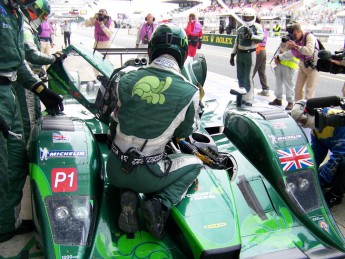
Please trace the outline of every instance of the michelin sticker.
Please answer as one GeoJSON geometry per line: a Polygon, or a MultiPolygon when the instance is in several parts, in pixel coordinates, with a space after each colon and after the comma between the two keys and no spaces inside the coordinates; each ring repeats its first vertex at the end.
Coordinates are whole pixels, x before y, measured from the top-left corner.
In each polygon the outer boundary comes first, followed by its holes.
{"type": "Polygon", "coordinates": [[[49,151],[45,146],[44,148],[40,148],[40,159],[42,160],[46,160],[50,158],[69,158],[82,157],[86,157],[86,151],[81,151],[63,150],[57,150],[49,151]]]}

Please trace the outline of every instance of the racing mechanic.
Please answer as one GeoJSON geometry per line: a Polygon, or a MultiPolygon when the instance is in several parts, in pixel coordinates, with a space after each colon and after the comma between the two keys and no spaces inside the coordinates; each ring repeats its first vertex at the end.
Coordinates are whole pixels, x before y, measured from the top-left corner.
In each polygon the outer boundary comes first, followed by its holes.
{"type": "Polygon", "coordinates": [[[188,57],[194,57],[196,54],[196,50],[200,48],[201,46],[201,39],[203,34],[202,30],[202,26],[200,22],[196,20],[196,16],[194,13],[190,13],[189,16],[189,20],[187,26],[185,30],[187,35],[189,44],[188,47],[188,57]]]}
{"type": "MultiPolygon", "coordinates": [[[[320,133],[315,127],[315,116],[313,115],[313,111],[308,111],[307,106],[307,100],[300,100],[295,103],[291,112],[291,116],[303,127],[312,129],[311,134],[311,144],[315,158],[317,168],[321,185],[323,189],[329,189],[325,194],[325,198],[330,208],[331,207],[340,204],[342,201],[342,196],[345,190],[345,126],[339,127],[326,126],[320,133]],[[322,164],[328,154],[329,150],[331,152],[329,159],[326,163],[322,164]]],[[[324,108],[324,112],[327,114],[331,114],[339,111],[334,109],[324,108]]]]}
{"type": "Polygon", "coordinates": [[[22,194],[22,189],[25,183],[28,170],[26,154],[25,141],[21,137],[23,133],[23,129],[18,101],[11,87],[11,82],[16,80],[16,73],[26,79],[22,85],[36,93],[47,109],[48,113],[54,115],[63,110],[62,98],[47,88],[36,75],[34,75],[24,60],[24,48],[23,15],[18,7],[25,7],[34,3],[34,0],[0,0],[0,24],[2,24],[0,31],[2,42],[0,49],[0,107],[1,115],[11,132],[6,140],[4,135],[0,133],[0,195],[0,242],[6,241],[18,234],[23,234],[33,231],[34,227],[33,222],[29,220],[23,220],[19,217],[22,194]]]}
{"type": "Polygon", "coordinates": [[[133,233],[139,230],[137,215],[138,198],[137,193],[153,194],[143,202],[142,207],[148,231],[158,238],[162,239],[164,226],[169,214],[170,209],[181,201],[189,187],[199,174],[202,164],[201,160],[194,156],[186,154],[165,154],[165,146],[173,137],[180,138],[186,138],[197,129],[199,96],[198,88],[181,75],[181,70],[187,57],[188,47],[188,41],[184,29],[174,24],[161,24],[156,29],[153,34],[148,47],[149,65],[122,75],[120,80],[116,80],[116,92],[118,100],[112,116],[117,125],[107,164],[107,173],[111,183],[118,188],[125,189],[121,196],[121,213],[119,217],[119,226],[125,233],[133,233]]]}
{"type": "MultiPolygon", "coordinates": [[[[51,64],[57,62],[61,62],[62,59],[66,58],[66,55],[61,50],[51,55],[48,55],[40,51],[40,43],[37,30],[41,23],[46,20],[51,10],[48,0],[37,0],[33,5],[21,9],[24,15],[24,44],[25,58],[29,63],[31,69],[36,74],[44,81],[48,80],[45,70],[42,66],[51,64]]],[[[31,130],[31,129],[35,121],[41,116],[41,110],[40,101],[37,95],[30,91],[22,87],[23,83],[26,79],[19,75],[16,80],[12,84],[16,92],[19,104],[23,123],[24,137],[27,145],[31,130]]]]}
{"type": "Polygon", "coordinates": [[[254,69],[256,62],[256,48],[257,44],[263,41],[264,35],[263,30],[261,25],[255,22],[256,18],[256,14],[254,8],[245,8],[243,12],[242,19],[246,25],[239,27],[237,31],[237,36],[234,45],[230,60],[230,65],[235,67],[235,57],[237,54],[237,59],[236,63],[237,67],[237,77],[240,88],[244,88],[247,93],[243,97],[243,104],[248,106],[252,106],[253,101],[254,97],[254,90],[253,75],[254,69]]]}

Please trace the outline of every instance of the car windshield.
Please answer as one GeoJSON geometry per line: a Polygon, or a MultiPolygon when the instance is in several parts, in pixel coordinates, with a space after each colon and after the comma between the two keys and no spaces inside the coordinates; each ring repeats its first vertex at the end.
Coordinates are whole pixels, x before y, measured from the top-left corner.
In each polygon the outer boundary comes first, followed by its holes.
{"type": "Polygon", "coordinates": [[[94,104],[94,107],[99,107],[100,102],[104,94],[105,88],[101,83],[101,82],[98,78],[104,76],[81,56],[76,53],[70,53],[67,59],[64,60],[63,66],[67,74],[73,83],[76,88],[90,104],[94,104]]]}

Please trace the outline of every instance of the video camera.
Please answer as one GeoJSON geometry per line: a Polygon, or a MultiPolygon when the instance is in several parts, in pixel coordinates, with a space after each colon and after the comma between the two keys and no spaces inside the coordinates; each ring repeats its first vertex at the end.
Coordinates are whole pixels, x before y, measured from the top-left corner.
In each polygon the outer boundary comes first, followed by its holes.
{"type": "Polygon", "coordinates": [[[319,71],[328,72],[333,74],[337,74],[340,73],[345,74],[345,67],[341,65],[334,64],[331,60],[331,59],[340,61],[345,59],[345,50],[339,51],[335,51],[332,55],[331,52],[326,50],[320,50],[318,54],[319,60],[318,58],[316,69],[319,71]]]}
{"type": "Polygon", "coordinates": [[[315,128],[320,132],[327,126],[338,127],[345,126],[345,97],[329,96],[331,97],[324,97],[307,99],[306,108],[309,113],[315,116],[315,128]],[[343,109],[331,115],[322,108],[328,107],[332,106],[339,106],[343,109]]]}
{"type": "Polygon", "coordinates": [[[109,18],[109,16],[104,15],[101,13],[97,13],[96,16],[96,20],[101,21],[108,20],[109,18]]]}

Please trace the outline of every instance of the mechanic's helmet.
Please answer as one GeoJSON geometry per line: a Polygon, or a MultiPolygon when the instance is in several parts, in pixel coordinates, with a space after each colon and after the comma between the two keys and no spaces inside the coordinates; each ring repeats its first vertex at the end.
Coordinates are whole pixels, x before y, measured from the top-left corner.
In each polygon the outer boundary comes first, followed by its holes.
{"type": "Polygon", "coordinates": [[[315,117],[309,113],[308,112],[306,108],[307,102],[306,100],[298,100],[294,105],[292,110],[291,111],[291,116],[300,126],[304,128],[308,128],[315,129],[315,117]]]}
{"type": "Polygon", "coordinates": [[[245,8],[243,11],[242,16],[242,20],[249,26],[250,26],[254,25],[256,18],[256,13],[254,9],[252,8],[245,8]]]}
{"type": "Polygon", "coordinates": [[[149,63],[158,57],[163,54],[169,54],[175,58],[181,70],[183,66],[188,53],[188,40],[184,29],[179,26],[175,24],[168,23],[166,24],[162,24],[158,26],[154,31],[151,37],[148,47],[149,63]]]}
{"type": "Polygon", "coordinates": [[[37,29],[41,23],[45,21],[48,17],[51,11],[50,5],[48,1],[49,0],[37,0],[34,4],[22,9],[23,12],[30,22],[30,25],[37,29]]]}
{"type": "Polygon", "coordinates": [[[17,4],[21,7],[25,7],[24,8],[34,3],[36,0],[12,0],[13,3],[17,4]]]}

